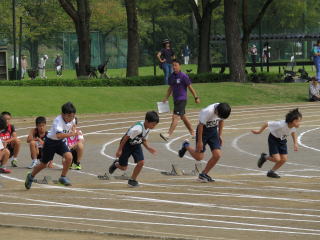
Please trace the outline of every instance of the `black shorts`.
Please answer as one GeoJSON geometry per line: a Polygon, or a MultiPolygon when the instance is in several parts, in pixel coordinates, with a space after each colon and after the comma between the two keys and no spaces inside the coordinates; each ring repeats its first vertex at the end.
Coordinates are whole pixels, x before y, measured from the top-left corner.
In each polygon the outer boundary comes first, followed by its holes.
{"type": "Polygon", "coordinates": [[[47,163],[52,160],[53,160],[54,156],[55,153],[60,154],[58,155],[63,156],[66,152],[70,152],[70,150],[67,145],[63,140],[53,140],[49,138],[46,138],[45,141],[42,152],[42,156],[41,161],[43,163],[47,163]]]}
{"type": "Polygon", "coordinates": [[[76,149],[71,149],[71,151],[73,158],[73,163],[77,163],[78,159],[77,153],[76,149]]]}
{"type": "MultiPolygon", "coordinates": [[[[217,129],[217,127],[207,128],[204,125],[203,130],[202,140],[203,142],[203,148],[201,152],[205,152],[206,150],[206,144],[208,144],[212,152],[215,149],[221,149],[221,144],[217,129]]],[[[197,127],[196,134],[196,145],[197,147],[198,137],[198,129],[197,127]]]]}
{"type": "Polygon", "coordinates": [[[42,152],[43,148],[38,148],[39,152],[37,156],[37,159],[41,159],[42,157],[42,152]]]}
{"type": "Polygon", "coordinates": [[[140,161],[144,160],[144,157],[142,149],[141,144],[133,145],[131,145],[127,142],[123,148],[121,156],[119,158],[119,165],[122,166],[128,166],[128,160],[131,155],[132,155],[133,158],[135,163],[137,163],[140,161]]]}
{"type": "Polygon", "coordinates": [[[183,116],[185,113],[185,109],[187,102],[186,100],[176,100],[178,101],[174,101],[174,108],[173,113],[176,115],[183,116]]]}
{"type": "Polygon", "coordinates": [[[286,139],[282,140],[279,138],[277,138],[270,133],[268,139],[269,152],[270,156],[274,155],[275,154],[279,154],[283,155],[288,154],[287,149],[287,141],[286,139]]]}

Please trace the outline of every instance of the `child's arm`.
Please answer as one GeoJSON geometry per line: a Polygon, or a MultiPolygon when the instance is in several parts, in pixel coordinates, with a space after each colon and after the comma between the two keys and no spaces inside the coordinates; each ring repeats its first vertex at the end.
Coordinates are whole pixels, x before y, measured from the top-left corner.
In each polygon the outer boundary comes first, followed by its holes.
{"type": "Polygon", "coordinates": [[[121,156],[123,148],[125,144],[128,140],[130,137],[131,136],[126,135],[121,141],[119,145],[118,149],[116,153],[116,157],[119,158],[121,156]]]}
{"type": "Polygon", "coordinates": [[[188,88],[194,97],[195,101],[195,103],[199,104],[200,102],[200,100],[196,93],[196,92],[191,85],[190,83],[188,86],[188,88]]]}
{"type": "Polygon", "coordinates": [[[259,134],[263,132],[268,126],[268,123],[264,123],[259,130],[251,130],[251,132],[255,134],[259,134]]]}
{"type": "Polygon", "coordinates": [[[168,99],[170,96],[172,92],[172,88],[170,85],[169,87],[166,94],[165,98],[163,99],[163,103],[164,102],[168,101],[168,99]]]}
{"type": "Polygon", "coordinates": [[[200,123],[198,125],[198,136],[196,150],[197,152],[201,152],[203,149],[203,140],[202,142],[203,128],[204,124],[200,123]]]}
{"type": "Polygon", "coordinates": [[[219,122],[219,133],[220,145],[222,146],[223,145],[222,134],[224,126],[224,121],[222,120],[220,121],[219,122]]]}
{"type": "Polygon", "coordinates": [[[147,140],[145,139],[144,138],[143,143],[144,147],[152,154],[156,154],[157,153],[156,149],[153,148],[149,146],[147,140]]]}
{"type": "Polygon", "coordinates": [[[298,151],[298,146],[297,137],[295,132],[292,132],[291,135],[293,140],[294,146],[294,151],[298,151]]]}
{"type": "Polygon", "coordinates": [[[27,138],[27,143],[30,143],[33,139],[34,141],[34,136],[33,138],[34,134],[34,129],[32,129],[32,131],[31,129],[27,138]]]}
{"type": "Polygon", "coordinates": [[[79,135],[79,134],[76,130],[75,132],[67,133],[57,133],[56,136],[58,139],[62,139],[75,136],[79,135]]]}

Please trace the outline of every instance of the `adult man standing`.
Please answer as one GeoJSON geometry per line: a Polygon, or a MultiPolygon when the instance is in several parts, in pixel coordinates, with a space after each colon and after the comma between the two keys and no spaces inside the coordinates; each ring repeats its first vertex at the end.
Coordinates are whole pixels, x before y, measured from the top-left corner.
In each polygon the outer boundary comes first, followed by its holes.
{"type": "Polygon", "coordinates": [[[168,79],[170,75],[172,72],[172,63],[174,59],[176,59],[175,55],[171,47],[171,44],[169,39],[166,39],[162,41],[163,48],[158,52],[157,57],[164,72],[164,84],[167,85],[168,83],[168,79]]]}
{"type": "Polygon", "coordinates": [[[187,44],[186,46],[183,50],[184,64],[187,65],[189,64],[190,56],[190,50],[187,44]]]}
{"type": "Polygon", "coordinates": [[[45,54],[44,56],[40,58],[39,65],[38,64],[40,78],[42,79],[46,79],[47,78],[46,75],[45,70],[46,62],[48,58],[47,54],[46,56],[45,54]]]}
{"type": "Polygon", "coordinates": [[[195,91],[191,85],[191,81],[188,75],[182,72],[181,71],[181,65],[179,61],[175,60],[173,62],[173,70],[174,72],[170,75],[169,80],[169,87],[166,95],[162,102],[167,102],[169,97],[172,93],[174,101],[174,108],[171,125],[167,133],[160,133],[160,137],[166,141],[168,141],[173,132],[178,124],[179,118],[182,120],[189,131],[191,136],[194,137],[194,131],[189,120],[188,119],[185,114],[185,109],[187,101],[187,87],[194,97],[196,104],[200,103],[200,100],[195,91]]]}
{"type": "Polygon", "coordinates": [[[316,45],[314,46],[312,51],[313,55],[313,59],[316,69],[316,77],[318,82],[320,82],[320,40],[318,40],[316,45]]]}
{"type": "Polygon", "coordinates": [[[62,75],[62,59],[60,55],[61,54],[57,54],[57,56],[55,60],[56,73],[57,77],[61,77],[62,75]]]}
{"type": "Polygon", "coordinates": [[[27,58],[24,54],[21,58],[21,79],[24,79],[25,73],[26,75],[28,65],[27,60],[27,58]]]}

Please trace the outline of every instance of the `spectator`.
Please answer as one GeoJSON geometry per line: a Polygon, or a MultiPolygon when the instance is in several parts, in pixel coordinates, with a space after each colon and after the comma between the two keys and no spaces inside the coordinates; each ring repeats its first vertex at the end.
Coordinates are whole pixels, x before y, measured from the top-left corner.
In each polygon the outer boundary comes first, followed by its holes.
{"type": "Polygon", "coordinates": [[[312,101],[320,101],[320,87],[318,82],[317,81],[316,77],[312,77],[311,80],[311,82],[309,86],[309,100],[312,101]]]}
{"type": "Polygon", "coordinates": [[[39,66],[38,64],[40,78],[42,79],[46,79],[46,77],[47,79],[45,70],[46,62],[48,59],[48,57],[49,56],[45,55],[41,58],[40,57],[39,66]]]}
{"type": "Polygon", "coordinates": [[[61,54],[57,54],[57,56],[55,60],[55,64],[57,77],[61,77],[62,75],[62,59],[60,55],[61,54]]]}
{"type": "Polygon", "coordinates": [[[270,59],[271,55],[270,56],[270,51],[271,47],[270,47],[268,42],[267,41],[264,45],[263,50],[263,59],[265,63],[270,59]]]}
{"type": "Polygon", "coordinates": [[[26,75],[28,65],[26,56],[24,54],[21,58],[21,79],[24,79],[25,73],[26,75]]]}
{"type": "Polygon", "coordinates": [[[166,39],[162,41],[163,47],[159,52],[158,51],[157,57],[160,62],[160,68],[162,68],[164,72],[164,84],[167,85],[168,85],[168,80],[170,75],[173,71],[172,66],[172,61],[176,58],[171,46],[170,40],[166,39]]]}
{"type": "Polygon", "coordinates": [[[183,50],[183,52],[184,64],[187,65],[189,64],[190,56],[191,53],[189,48],[187,44],[186,46],[183,50]]]}
{"type": "Polygon", "coordinates": [[[75,60],[75,65],[76,75],[79,76],[79,55],[75,60]]]}
{"type": "Polygon", "coordinates": [[[320,40],[318,40],[316,46],[315,44],[312,51],[313,55],[313,59],[316,69],[316,78],[319,83],[320,79],[320,40]]]}
{"type": "Polygon", "coordinates": [[[253,64],[251,68],[252,72],[254,72],[255,74],[256,70],[255,68],[256,64],[258,51],[256,45],[253,44],[251,48],[249,49],[249,53],[251,57],[252,63],[253,64]]]}

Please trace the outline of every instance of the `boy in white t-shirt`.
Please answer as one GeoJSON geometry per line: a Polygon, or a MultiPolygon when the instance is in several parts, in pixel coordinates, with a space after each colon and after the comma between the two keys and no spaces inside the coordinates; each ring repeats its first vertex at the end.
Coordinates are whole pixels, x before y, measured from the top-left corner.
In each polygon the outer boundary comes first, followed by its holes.
{"type": "Polygon", "coordinates": [[[62,171],[61,176],[58,180],[61,185],[70,186],[71,184],[70,180],[66,177],[69,167],[72,162],[72,155],[66,141],[67,137],[78,136],[79,132],[75,128],[75,118],[76,108],[71,102],[67,102],[61,107],[62,113],[57,117],[56,117],[49,132],[46,137],[42,152],[42,156],[39,164],[34,167],[32,173],[28,173],[26,178],[25,185],[26,189],[30,189],[34,178],[40,171],[47,167],[49,161],[53,160],[54,156],[56,153],[60,155],[65,159],[63,163],[63,167],[62,171]]]}
{"type": "Polygon", "coordinates": [[[269,154],[270,154],[268,157],[266,153],[262,153],[258,161],[258,167],[261,168],[264,163],[268,160],[276,163],[275,164],[272,169],[268,171],[267,176],[273,178],[281,178],[276,172],[288,159],[287,144],[287,138],[290,134],[293,140],[294,146],[294,151],[298,151],[298,147],[297,138],[295,131],[300,125],[302,119],[302,115],[297,108],[289,112],[286,116],[286,120],[276,121],[271,121],[263,124],[260,130],[252,130],[252,133],[257,134],[261,133],[268,127],[270,131],[269,138],[268,136],[269,154]]]}
{"type": "Polygon", "coordinates": [[[145,121],[138,122],[130,128],[121,140],[118,149],[116,153],[117,160],[115,160],[109,168],[109,173],[112,175],[117,168],[124,171],[127,169],[129,156],[132,156],[136,164],[131,177],[128,181],[128,185],[131,187],[136,187],[140,185],[136,179],[143,167],[144,163],[144,157],[141,145],[142,144],[150,153],[155,154],[156,150],[148,145],[147,138],[149,131],[154,128],[159,122],[159,118],[158,114],[154,111],[146,112],[145,121]]]}
{"type": "Polygon", "coordinates": [[[208,162],[203,172],[199,174],[199,181],[204,182],[214,182],[214,180],[208,175],[209,171],[213,168],[221,157],[222,135],[224,124],[224,119],[228,118],[231,112],[231,107],[226,103],[216,103],[210,105],[203,109],[201,111],[199,115],[199,123],[197,127],[196,134],[196,149],[190,148],[190,143],[186,140],[183,142],[182,147],[179,151],[179,157],[182,158],[187,150],[195,160],[199,161],[204,158],[205,146],[208,144],[211,150],[212,156],[208,162]]]}

